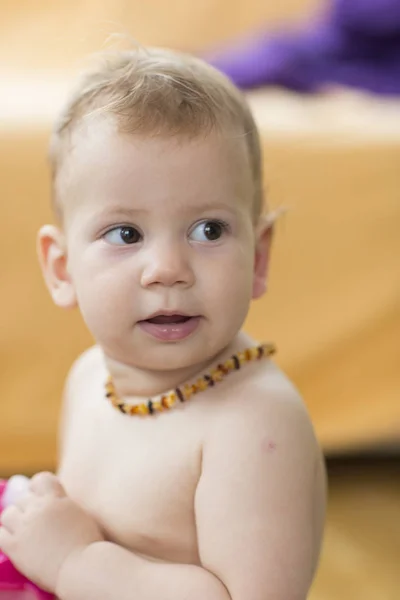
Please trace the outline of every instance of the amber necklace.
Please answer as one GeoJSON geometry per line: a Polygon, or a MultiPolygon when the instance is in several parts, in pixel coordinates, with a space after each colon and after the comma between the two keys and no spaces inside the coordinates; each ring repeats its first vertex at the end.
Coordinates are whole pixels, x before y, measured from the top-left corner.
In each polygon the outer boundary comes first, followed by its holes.
{"type": "Polygon", "coordinates": [[[124,414],[133,415],[147,415],[169,409],[178,403],[188,401],[193,395],[205,390],[220,382],[230,373],[239,369],[246,363],[272,355],[275,351],[274,345],[270,344],[262,344],[262,345],[250,347],[236,354],[201,377],[193,383],[189,383],[168,392],[138,405],[132,405],[124,402],[117,396],[113,380],[110,375],[105,383],[106,398],[111,402],[113,406],[124,414]]]}

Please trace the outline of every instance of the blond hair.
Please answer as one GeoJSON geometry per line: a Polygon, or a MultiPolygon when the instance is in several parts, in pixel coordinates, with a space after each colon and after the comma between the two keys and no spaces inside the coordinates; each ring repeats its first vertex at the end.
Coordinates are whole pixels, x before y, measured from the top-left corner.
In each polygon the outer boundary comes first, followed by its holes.
{"type": "Polygon", "coordinates": [[[115,116],[119,131],[134,134],[184,136],[192,137],[207,134],[215,130],[230,133],[244,139],[247,148],[254,190],[253,204],[255,215],[259,216],[263,205],[261,152],[258,130],[244,95],[222,74],[203,61],[192,56],[164,49],[152,48],[137,48],[125,51],[114,51],[103,54],[97,67],[84,75],[66,105],[54,127],[50,145],[50,160],[54,185],[64,155],[67,141],[75,126],[86,117],[98,114],[115,116]]]}

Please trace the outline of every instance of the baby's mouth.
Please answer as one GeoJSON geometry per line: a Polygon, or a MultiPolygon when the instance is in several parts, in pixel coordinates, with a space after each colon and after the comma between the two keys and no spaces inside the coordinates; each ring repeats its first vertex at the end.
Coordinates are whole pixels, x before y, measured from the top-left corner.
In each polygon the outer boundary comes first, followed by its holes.
{"type": "Polygon", "coordinates": [[[177,342],[186,338],[195,332],[199,326],[200,320],[200,316],[191,316],[179,314],[159,314],[139,322],[138,325],[144,332],[152,337],[165,342],[177,342]]]}
{"type": "Polygon", "coordinates": [[[179,324],[184,323],[191,319],[192,317],[176,314],[174,315],[159,315],[155,317],[145,320],[145,322],[151,323],[157,325],[164,325],[179,324]]]}

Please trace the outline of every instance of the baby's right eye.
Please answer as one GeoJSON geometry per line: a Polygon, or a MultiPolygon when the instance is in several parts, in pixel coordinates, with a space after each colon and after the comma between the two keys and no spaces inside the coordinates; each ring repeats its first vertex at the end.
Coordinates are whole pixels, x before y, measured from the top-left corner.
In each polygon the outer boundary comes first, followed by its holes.
{"type": "Polygon", "coordinates": [[[119,226],[112,229],[105,233],[103,237],[109,243],[115,245],[122,245],[135,244],[139,242],[142,238],[141,234],[136,228],[129,226],[119,226]]]}

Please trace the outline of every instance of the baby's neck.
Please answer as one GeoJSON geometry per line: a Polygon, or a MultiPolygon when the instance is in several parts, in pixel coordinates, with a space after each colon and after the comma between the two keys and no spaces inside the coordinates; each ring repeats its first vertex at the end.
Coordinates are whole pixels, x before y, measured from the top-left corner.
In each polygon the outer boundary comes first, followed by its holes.
{"type": "Polygon", "coordinates": [[[141,402],[145,399],[152,398],[165,393],[195,379],[208,371],[214,366],[246,347],[255,343],[246,335],[241,333],[226,347],[217,354],[211,358],[184,368],[171,371],[157,371],[147,370],[122,363],[106,355],[104,356],[107,369],[111,375],[118,395],[126,401],[134,403],[141,402]]]}

